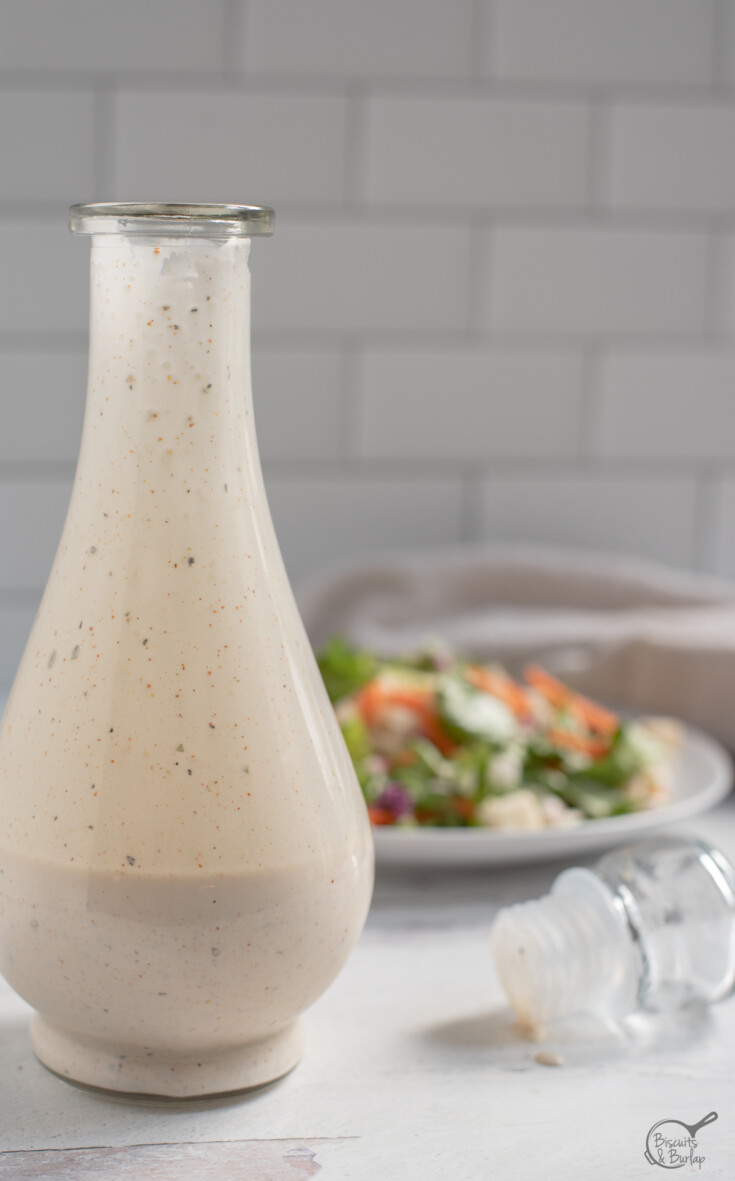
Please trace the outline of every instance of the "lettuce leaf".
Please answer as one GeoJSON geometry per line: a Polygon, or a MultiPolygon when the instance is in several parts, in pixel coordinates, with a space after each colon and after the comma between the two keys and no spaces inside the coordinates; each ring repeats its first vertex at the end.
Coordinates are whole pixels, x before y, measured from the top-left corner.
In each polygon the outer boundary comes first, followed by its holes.
{"type": "Polygon", "coordinates": [[[351,694],[372,680],[379,670],[379,661],[371,653],[353,648],[341,637],[333,637],[317,656],[317,662],[330,700],[334,703],[351,694]]]}

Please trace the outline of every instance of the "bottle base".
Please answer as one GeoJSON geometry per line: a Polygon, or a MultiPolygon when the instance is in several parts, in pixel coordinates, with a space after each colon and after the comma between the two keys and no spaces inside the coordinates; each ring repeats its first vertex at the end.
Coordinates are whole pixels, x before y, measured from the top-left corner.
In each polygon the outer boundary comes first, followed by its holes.
{"type": "Polygon", "coordinates": [[[183,1054],[148,1051],[135,1047],[114,1046],[96,1041],[87,1041],[48,1023],[37,1014],[31,1022],[31,1041],[33,1050],[40,1063],[65,1081],[123,1098],[155,1101],[221,1098],[260,1089],[287,1075],[299,1063],[303,1050],[303,1024],[298,1021],[272,1035],[251,1043],[205,1053],[183,1054]]]}

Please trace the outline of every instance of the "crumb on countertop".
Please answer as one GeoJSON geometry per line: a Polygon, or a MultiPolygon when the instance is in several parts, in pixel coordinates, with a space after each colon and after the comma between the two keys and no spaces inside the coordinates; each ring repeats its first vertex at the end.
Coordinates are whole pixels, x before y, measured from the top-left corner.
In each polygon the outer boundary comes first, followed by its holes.
{"type": "Polygon", "coordinates": [[[560,1056],[550,1051],[542,1050],[534,1055],[534,1060],[541,1065],[546,1066],[556,1067],[564,1065],[564,1059],[560,1056]]]}

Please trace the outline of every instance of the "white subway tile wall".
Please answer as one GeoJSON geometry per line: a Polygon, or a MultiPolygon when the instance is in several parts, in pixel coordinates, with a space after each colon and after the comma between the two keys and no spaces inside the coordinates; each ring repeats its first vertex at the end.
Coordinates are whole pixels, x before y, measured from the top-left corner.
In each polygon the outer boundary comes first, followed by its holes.
{"type": "Polygon", "coordinates": [[[286,95],[250,90],[232,94],[197,89],[166,92],[138,88],[120,93],[115,100],[116,149],[113,187],[120,200],[139,200],[140,192],[158,192],[163,200],[176,200],[181,192],[194,195],[215,191],[227,202],[237,203],[247,190],[249,203],[310,202],[341,202],[345,195],[345,166],[347,138],[345,97],[293,92],[286,95]]]}
{"type": "Polygon", "coordinates": [[[66,205],[73,200],[188,200],[274,203],[278,233],[253,249],[254,378],[257,420],[268,488],[287,566],[297,580],[334,561],[384,549],[512,539],[634,553],[735,578],[735,0],[147,0],[2,0],[0,18],[0,689],[10,681],[53,557],[69,495],[81,429],[86,364],[87,248],[66,230],[66,205]]]}
{"type": "Polygon", "coordinates": [[[735,460],[735,354],[691,353],[681,352],[668,355],[636,353],[607,356],[601,362],[597,453],[610,457],[671,458],[684,462],[688,459],[713,460],[735,460]]]}
{"type": "Polygon", "coordinates": [[[0,482],[0,518],[5,555],[2,568],[3,588],[10,592],[11,600],[24,588],[43,588],[48,576],[69,500],[72,483],[71,478],[40,480],[30,477],[25,480],[8,478],[0,482]]]}
{"type": "Polygon", "coordinates": [[[512,478],[490,477],[481,486],[480,534],[488,541],[498,540],[543,543],[550,537],[567,546],[625,552],[644,552],[652,558],[682,566],[690,564],[693,558],[692,540],[696,513],[696,490],[694,479],[650,479],[626,475],[613,476],[576,473],[540,476],[527,467],[512,478]]]}
{"type": "Polygon", "coordinates": [[[547,207],[578,208],[586,204],[589,176],[590,111],[581,104],[538,101],[524,102],[482,97],[432,97],[425,95],[373,98],[368,104],[367,161],[367,200],[377,204],[394,202],[413,207],[442,205],[469,208],[547,207]]]}
{"type": "Polygon", "coordinates": [[[362,456],[374,459],[391,458],[405,461],[427,459],[476,460],[533,457],[572,457],[579,453],[580,411],[583,383],[583,365],[579,356],[548,353],[537,355],[462,350],[440,351],[428,348],[418,351],[369,352],[361,358],[358,385],[360,403],[362,456]]]}
{"type": "Polygon", "coordinates": [[[735,549],[731,541],[735,533],[735,476],[719,480],[714,490],[713,526],[711,532],[710,556],[713,570],[718,574],[735,580],[735,549]]]}
{"type": "Polygon", "coordinates": [[[0,66],[17,70],[66,72],[92,75],[112,71],[145,71],[157,73],[222,69],[225,61],[227,0],[109,0],[10,0],[4,0],[0,6],[0,66]]]}
{"type": "Polygon", "coordinates": [[[711,80],[713,38],[716,34],[714,0],[598,0],[496,0],[488,6],[496,18],[487,25],[485,56],[489,76],[529,80],[545,79],[616,85],[636,84],[707,85],[711,80]]]}
{"type": "Polygon", "coordinates": [[[470,320],[470,279],[472,256],[472,229],[440,221],[417,226],[389,221],[366,220],[358,215],[323,217],[310,221],[286,215],[272,242],[260,243],[254,263],[253,323],[256,330],[325,335],[412,332],[467,332],[470,320]]]}
{"type": "MultiPolygon", "coordinates": [[[[27,638],[31,628],[36,608],[32,605],[24,606],[0,606],[0,652],[2,652],[3,667],[9,669],[11,677],[21,659],[27,638]]],[[[7,682],[2,688],[3,693],[7,686],[7,682]]]]}
{"type": "Polygon", "coordinates": [[[0,200],[32,200],[40,196],[47,200],[75,201],[81,184],[91,189],[95,183],[95,98],[93,93],[48,89],[36,91],[0,86],[0,157],[3,163],[0,172],[0,200]]]}
{"type": "Polygon", "coordinates": [[[68,351],[32,349],[26,346],[16,352],[0,348],[0,463],[12,466],[17,475],[19,465],[24,464],[38,472],[42,463],[74,462],[78,453],[86,390],[87,354],[80,350],[68,351]]]}
{"type": "Polygon", "coordinates": [[[337,462],[342,454],[341,446],[343,414],[342,381],[344,363],[340,351],[309,351],[260,348],[253,361],[253,384],[263,395],[257,397],[255,411],[260,454],[263,461],[277,460],[337,462]]]}
{"type": "MultiPolygon", "coordinates": [[[[55,215],[46,214],[39,220],[12,216],[0,219],[0,339],[42,334],[55,335],[85,332],[88,321],[88,263],[83,250],[71,237],[65,224],[64,206],[60,205],[55,215]]],[[[24,212],[31,213],[25,201],[24,212]]]]}
{"type": "Polygon", "coordinates": [[[294,0],[245,0],[245,19],[241,27],[238,64],[248,73],[258,74],[360,77],[369,79],[387,76],[441,78],[467,77],[471,70],[472,60],[474,2],[468,0],[378,0],[317,0],[304,3],[294,0]]]}
{"type": "Polygon", "coordinates": [[[704,212],[728,211],[735,207],[735,109],[726,105],[691,107],[676,105],[668,107],[631,104],[614,106],[612,112],[611,175],[611,203],[614,208],[660,211],[691,211],[695,216],[704,212]]]}
{"type": "Polygon", "coordinates": [[[323,562],[333,563],[338,556],[382,550],[402,551],[406,548],[454,542],[460,533],[463,510],[463,492],[460,478],[405,478],[376,475],[372,477],[329,476],[304,474],[285,478],[274,476],[269,480],[269,501],[284,544],[290,573],[296,578],[313,571],[323,562]]]}
{"type": "Polygon", "coordinates": [[[552,228],[499,228],[484,233],[482,322],[486,331],[603,336],[626,334],[703,334],[705,326],[708,251],[706,234],[695,232],[668,232],[594,227],[552,228]]]}

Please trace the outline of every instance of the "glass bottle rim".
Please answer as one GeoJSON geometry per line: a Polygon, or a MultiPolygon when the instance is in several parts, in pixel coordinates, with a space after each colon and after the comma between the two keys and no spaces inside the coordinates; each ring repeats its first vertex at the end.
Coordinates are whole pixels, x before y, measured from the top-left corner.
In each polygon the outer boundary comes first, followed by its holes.
{"type": "Polygon", "coordinates": [[[81,234],[104,233],[150,235],[162,235],[168,237],[239,237],[270,236],[274,231],[275,212],[271,207],[226,204],[126,203],[111,203],[72,204],[69,211],[69,223],[71,232],[81,234]]]}

